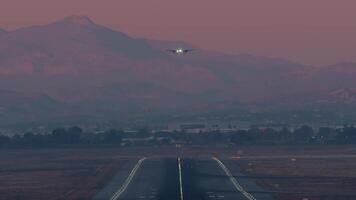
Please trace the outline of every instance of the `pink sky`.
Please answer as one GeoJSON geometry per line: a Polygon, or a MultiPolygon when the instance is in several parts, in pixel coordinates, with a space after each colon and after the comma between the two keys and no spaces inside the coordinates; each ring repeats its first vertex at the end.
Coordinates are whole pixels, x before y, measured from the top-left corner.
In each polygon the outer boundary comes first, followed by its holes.
{"type": "Polygon", "coordinates": [[[135,36],[159,39],[170,39],[187,41],[203,48],[230,53],[247,53],[258,55],[286,58],[295,61],[311,64],[330,64],[341,61],[356,61],[356,0],[350,0],[32,0],[31,0],[0,0],[0,27],[11,30],[21,27],[32,25],[44,24],[58,20],[68,15],[84,15],[88,16],[98,23],[129,34],[135,36]]]}

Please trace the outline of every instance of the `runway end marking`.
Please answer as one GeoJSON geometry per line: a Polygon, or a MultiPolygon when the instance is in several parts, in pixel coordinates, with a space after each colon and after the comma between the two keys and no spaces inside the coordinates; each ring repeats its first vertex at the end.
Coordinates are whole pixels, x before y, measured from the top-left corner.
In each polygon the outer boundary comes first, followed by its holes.
{"type": "Polygon", "coordinates": [[[249,200],[256,200],[256,198],[254,197],[243,188],[232,174],[228,168],[224,165],[222,161],[221,161],[216,157],[211,158],[216,161],[223,170],[233,184],[236,189],[240,192],[249,200]]]}
{"type": "Polygon", "coordinates": [[[180,200],[184,200],[182,181],[182,170],[181,163],[181,159],[182,158],[178,157],[178,162],[179,176],[180,192],[180,200]]]}
{"type": "Polygon", "coordinates": [[[141,159],[140,159],[134,167],[127,178],[126,179],[122,186],[118,189],[110,199],[111,200],[117,200],[127,188],[128,186],[131,182],[136,173],[140,167],[144,160],[146,160],[146,157],[145,157],[141,159]]]}

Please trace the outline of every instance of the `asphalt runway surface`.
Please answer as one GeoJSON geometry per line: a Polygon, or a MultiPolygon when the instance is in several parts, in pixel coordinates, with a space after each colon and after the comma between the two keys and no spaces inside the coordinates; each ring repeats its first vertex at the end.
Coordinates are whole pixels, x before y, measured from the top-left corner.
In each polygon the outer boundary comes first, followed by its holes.
{"type": "Polygon", "coordinates": [[[118,174],[116,179],[114,178],[107,188],[106,188],[93,199],[98,200],[102,199],[121,200],[247,200],[252,200],[259,199],[268,200],[273,198],[264,193],[254,182],[245,180],[241,184],[238,177],[239,170],[235,168],[232,172],[223,162],[216,158],[192,159],[194,158],[148,158],[142,159],[136,163],[131,163],[131,172],[128,166],[118,174]],[[126,181],[121,177],[126,173],[126,181]]]}

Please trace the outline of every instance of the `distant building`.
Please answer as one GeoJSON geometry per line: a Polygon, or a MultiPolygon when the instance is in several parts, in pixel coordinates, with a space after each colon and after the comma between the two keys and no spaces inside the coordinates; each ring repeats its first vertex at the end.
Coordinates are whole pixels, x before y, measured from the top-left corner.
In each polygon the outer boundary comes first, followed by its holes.
{"type": "Polygon", "coordinates": [[[256,125],[251,125],[251,128],[256,128],[261,130],[270,129],[278,130],[279,131],[283,129],[283,128],[287,128],[290,127],[286,124],[254,124],[256,125]]]}
{"type": "Polygon", "coordinates": [[[154,143],[155,139],[153,136],[149,136],[151,137],[141,138],[123,138],[122,140],[122,144],[123,146],[140,145],[149,145],[153,143],[154,143]]]}
{"type": "Polygon", "coordinates": [[[189,133],[198,133],[206,131],[206,126],[205,124],[193,123],[191,124],[181,124],[180,127],[181,130],[189,133]]]}

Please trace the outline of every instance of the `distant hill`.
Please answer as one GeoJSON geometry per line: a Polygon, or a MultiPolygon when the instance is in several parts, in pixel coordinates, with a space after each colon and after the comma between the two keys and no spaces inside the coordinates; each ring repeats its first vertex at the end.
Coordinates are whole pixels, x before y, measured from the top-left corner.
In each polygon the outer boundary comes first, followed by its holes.
{"type": "MultiPolygon", "coordinates": [[[[312,106],[316,107],[321,103],[334,102],[345,94],[337,91],[352,91],[356,83],[356,63],[341,63],[330,66],[320,67],[307,66],[281,59],[244,55],[229,55],[203,50],[185,42],[152,40],[132,37],[126,34],[95,24],[90,18],[78,16],[69,16],[62,20],[46,25],[23,28],[10,32],[0,31],[0,90],[13,92],[17,95],[0,94],[0,102],[4,102],[3,109],[19,107],[19,104],[27,104],[27,108],[20,111],[24,121],[30,112],[30,119],[36,119],[38,113],[33,110],[41,110],[40,116],[53,116],[54,120],[70,116],[112,118],[119,116],[135,116],[145,113],[171,113],[203,112],[236,107],[248,111],[277,111],[299,109],[312,106]],[[197,48],[192,53],[181,56],[169,54],[166,49],[178,47],[197,48]],[[29,94],[42,98],[39,99],[25,98],[29,94]],[[63,110],[57,116],[53,112],[57,109],[63,110]]],[[[343,100],[337,103],[344,104],[343,100]]],[[[350,100],[348,104],[355,102],[350,100]]]]}
{"type": "Polygon", "coordinates": [[[0,34],[6,33],[8,32],[4,29],[0,28],[0,34]]]}

